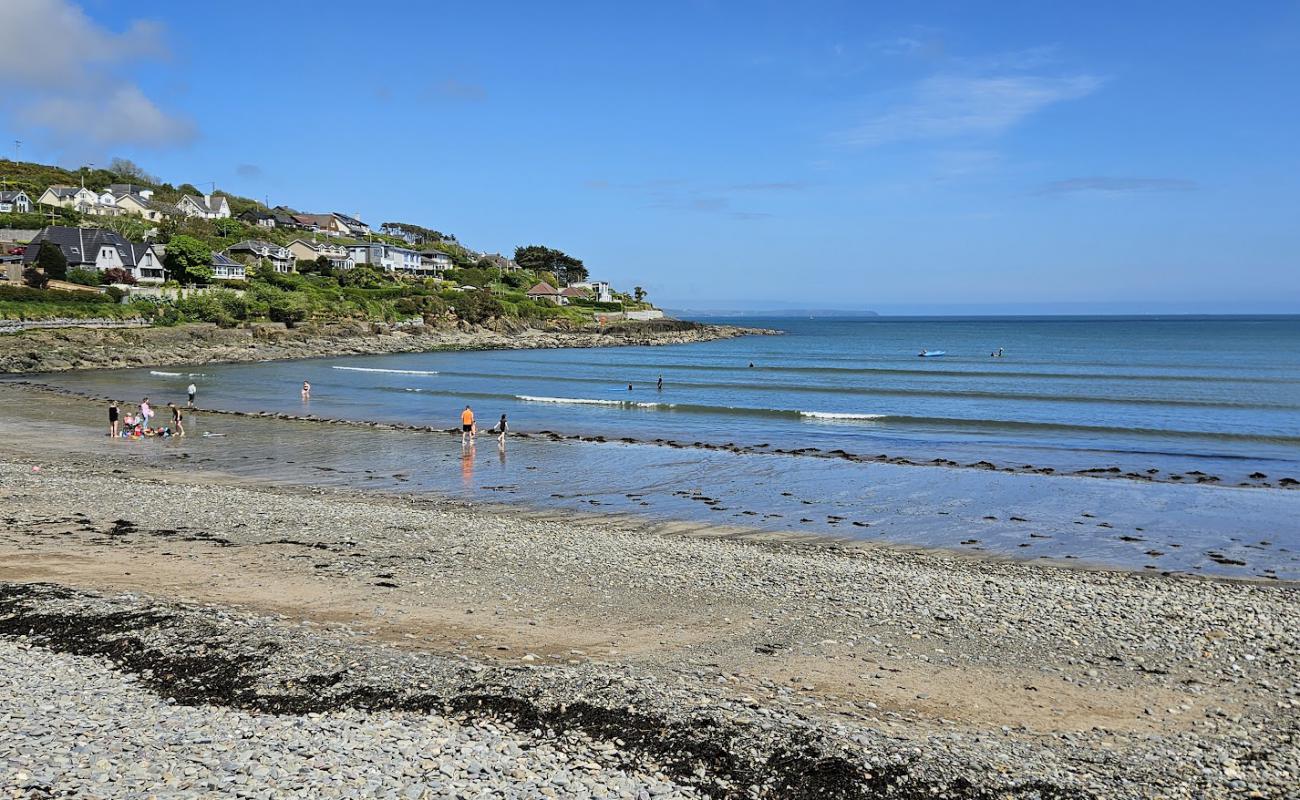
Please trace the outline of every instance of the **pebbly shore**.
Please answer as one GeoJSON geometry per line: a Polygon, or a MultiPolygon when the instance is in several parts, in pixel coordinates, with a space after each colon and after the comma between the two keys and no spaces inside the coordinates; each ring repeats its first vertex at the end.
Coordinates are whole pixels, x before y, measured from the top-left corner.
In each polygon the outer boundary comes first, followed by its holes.
{"type": "Polygon", "coordinates": [[[0,782],[25,796],[131,796],[147,784],[161,797],[241,792],[251,796],[865,798],[1116,798],[1291,797],[1300,780],[1300,595],[1293,585],[1201,580],[968,559],[956,555],[659,528],[618,518],[549,516],[412,496],[364,495],[307,486],[269,488],[194,469],[50,452],[0,465],[0,782]]]}
{"type": "Polygon", "coordinates": [[[83,369],[186,365],[310,358],[326,356],[408,353],[442,350],[571,348],[673,345],[774,333],[766,330],[672,320],[616,324],[600,330],[563,331],[517,326],[506,327],[395,325],[358,322],[288,328],[273,323],[228,329],[209,324],[191,324],[168,327],[121,329],[72,328],[30,331],[0,335],[0,374],[50,372],[83,369]]]}

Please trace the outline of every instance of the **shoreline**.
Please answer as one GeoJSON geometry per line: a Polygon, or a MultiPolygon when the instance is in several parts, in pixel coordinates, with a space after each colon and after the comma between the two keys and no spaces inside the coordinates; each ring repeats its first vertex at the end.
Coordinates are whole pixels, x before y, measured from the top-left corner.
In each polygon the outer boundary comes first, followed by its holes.
{"type": "Polygon", "coordinates": [[[755,540],[716,529],[676,535],[606,516],[538,515],[452,500],[266,486],[174,465],[142,465],[75,455],[45,458],[41,470],[0,458],[0,503],[8,523],[0,534],[0,642],[113,664],[159,700],[290,716],[403,714],[403,726],[435,714],[478,725],[488,720],[591,759],[603,743],[673,786],[670,797],[779,798],[970,797],[1221,797],[1253,790],[1281,798],[1300,768],[1287,742],[1300,731],[1297,631],[1285,621],[1300,614],[1300,593],[1288,586],[1087,570],[895,548],[755,540]]]}
{"type": "Polygon", "coordinates": [[[212,324],[197,323],[166,327],[114,329],[77,328],[43,329],[0,335],[0,375],[36,374],[74,370],[172,366],[288,360],[341,355],[374,355],[459,350],[581,348],[616,346],[664,346],[735,338],[752,335],[777,335],[779,331],[673,320],[619,324],[604,330],[558,331],[524,328],[510,331],[485,328],[437,328],[430,326],[393,326],[376,323],[347,323],[328,325],[305,325],[292,329],[269,323],[225,330],[212,324]]]}
{"type": "MultiPolygon", "coordinates": [[[[939,468],[1111,480],[1174,485],[1201,485],[1222,488],[1265,489],[1289,491],[1300,489],[1300,479],[1284,475],[1275,479],[1257,470],[1245,481],[1226,483],[1218,476],[1198,471],[1161,474],[1161,470],[1153,468],[1144,472],[1124,471],[1114,466],[1096,467],[1066,471],[1026,464],[1018,466],[999,465],[985,459],[965,464],[944,457],[921,461],[887,454],[867,455],[838,449],[826,450],[816,447],[790,449],[696,441],[689,442],[658,438],[612,437],[541,430],[537,431],[511,431],[511,437],[516,439],[648,446],[685,450],[717,451],[743,455],[774,455],[839,460],[852,463],[873,463],[912,467],[939,468]]],[[[312,423],[316,424],[460,436],[460,430],[454,427],[444,428],[388,422],[362,421],[308,414],[293,414],[285,412],[249,411],[195,407],[193,411],[213,415],[312,423]]],[[[0,372],[0,383],[66,398],[99,402],[128,402],[125,398],[105,396],[25,379],[5,379],[0,372]]]]}

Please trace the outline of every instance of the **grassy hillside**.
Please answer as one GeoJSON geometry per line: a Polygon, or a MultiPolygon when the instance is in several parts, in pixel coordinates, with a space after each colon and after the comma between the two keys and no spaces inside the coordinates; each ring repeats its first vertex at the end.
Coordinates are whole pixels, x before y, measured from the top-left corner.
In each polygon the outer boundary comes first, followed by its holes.
{"type": "MultiPolygon", "coordinates": [[[[184,194],[202,195],[203,191],[189,184],[174,185],[154,179],[135,170],[128,169],[121,173],[102,168],[67,169],[50,165],[0,159],[0,176],[9,190],[25,190],[34,202],[50,185],[81,185],[84,178],[85,187],[98,191],[106,188],[113,183],[126,183],[154,190],[156,200],[175,203],[184,194]]],[[[250,208],[261,208],[262,204],[253,199],[239,196],[217,187],[215,194],[226,196],[234,215],[250,208]]]]}

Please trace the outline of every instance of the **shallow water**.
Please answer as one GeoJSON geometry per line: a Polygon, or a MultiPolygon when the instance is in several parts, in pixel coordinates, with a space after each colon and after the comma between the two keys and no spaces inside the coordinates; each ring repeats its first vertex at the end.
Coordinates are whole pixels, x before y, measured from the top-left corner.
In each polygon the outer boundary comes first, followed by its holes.
{"type": "MultiPolygon", "coordinates": [[[[535,351],[459,352],[51,375],[46,382],[94,393],[179,401],[191,379],[208,407],[451,427],[465,403],[473,403],[485,428],[506,412],[515,430],[589,435],[846,452],[1070,470],[1116,467],[1168,482],[1194,471],[1222,478],[1217,486],[1010,473],[625,444],[512,440],[504,456],[487,440],[463,458],[455,436],[206,416],[191,425],[230,435],[180,445],[203,463],[260,478],[437,492],[550,507],[622,512],[1031,557],[1072,558],[1127,568],[1300,579],[1300,491],[1230,485],[1274,486],[1282,477],[1300,477],[1300,320],[1274,319],[745,321],[783,328],[789,334],[678,347],[535,351]],[[948,351],[943,359],[916,358],[922,347],[948,351]],[[297,395],[304,378],[315,388],[308,404],[297,395]]],[[[176,443],[144,442],[125,444],[167,453],[176,443]]]]}

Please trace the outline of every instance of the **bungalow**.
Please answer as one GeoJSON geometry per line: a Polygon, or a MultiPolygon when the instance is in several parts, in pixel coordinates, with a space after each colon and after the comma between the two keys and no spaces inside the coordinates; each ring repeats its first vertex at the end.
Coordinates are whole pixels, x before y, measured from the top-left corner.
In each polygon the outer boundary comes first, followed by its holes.
{"type": "Polygon", "coordinates": [[[244,263],[235,260],[220,252],[213,252],[211,268],[215,280],[246,280],[246,267],[244,263]]]}
{"type": "Polygon", "coordinates": [[[563,304],[563,300],[560,292],[548,283],[543,280],[531,288],[526,292],[527,298],[538,300],[546,300],[559,305],[563,304]]]}
{"type": "Polygon", "coordinates": [[[277,227],[277,218],[275,214],[258,209],[248,209],[236,217],[241,221],[259,227],[270,229],[277,227]]]}
{"type": "Polygon", "coordinates": [[[224,196],[206,194],[201,197],[186,195],[176,204],[186,216],[208,219],[230,218],[231,214],[228,202],[224,196]]]}
{"type": "Polygon", "coordinates": [[[370,264],[381,268],[385,271],[418,274],[424,272],[420,253],[412,249],[383,243],[372,242],[346,246],[347,252],[355,264],[370,264]]]}
{"type": "Polygon", "coordinates": [[[139,216],[150,222],[160,222],[169,218],[181,216],[182,212],[176,206],[152,199],[148,196],[132,193],[124,193],[115,197],[116,208],[123,213],[139,216]]]}
{"type": "Polygon", "coordinates": [[[293,240],[288,246],[288,250],[298,262],[314,261],[323,256],[329,260],[332,267],[339,269],[351,268],[355,263],[349,254],[348,248],[340,244],[328,242],[310,241],[302,238],[293,240]]]}
{"type": "Polygon", "coordinates": [[[70,269],[79,268],[101,271],[118,268],[128,271],[141,283],[162,283],[166,277],[161,255],[152,244],[130,242],[115,232],[106,229],[59,226],[50,226],[41,230],[30,242],[23,256],[23,265],[29,265],[35,261],[43,242],[48,241],[60,248],[70,269]]]}
{"type": "Polygon", "coordinates": [[[70,208],[82,213],[97,213],[99,202],[99,197],[97,193],[84,187],[56,185],[47,188],[37,200],[39,204],[70,208]]]}
{"type": "Polygon", "coordinates": [[[559,292],[562,304],[567,304],[573,300],[579,299],[583,300],[592,298],[589,290],[574,286],[570,286],[563,289],[559,292]]]}
{"type": "Polygon", "coordinates": [[[287,248],[261,240],[245,240],[232,245],[226,249],[226,254],[234,258],[241,258],[247,263],[263,260],[269,261],[276,273],[289,273],[294,271],[294,258],[287,248]]]}
{"type": "Polygon", "coordinates": [[[21,190],[14,191],[0,191],[0,213],[29,213],[32,209],[32,202],[27,194],[21,190]]]}
{"type": "Polygon", "coordinates": [[[422,271],[436,276],[440,276],[454,267],[454,261],[451,256],[444,252],[437,250],[426,250],[420,252],[422,271]]]}

